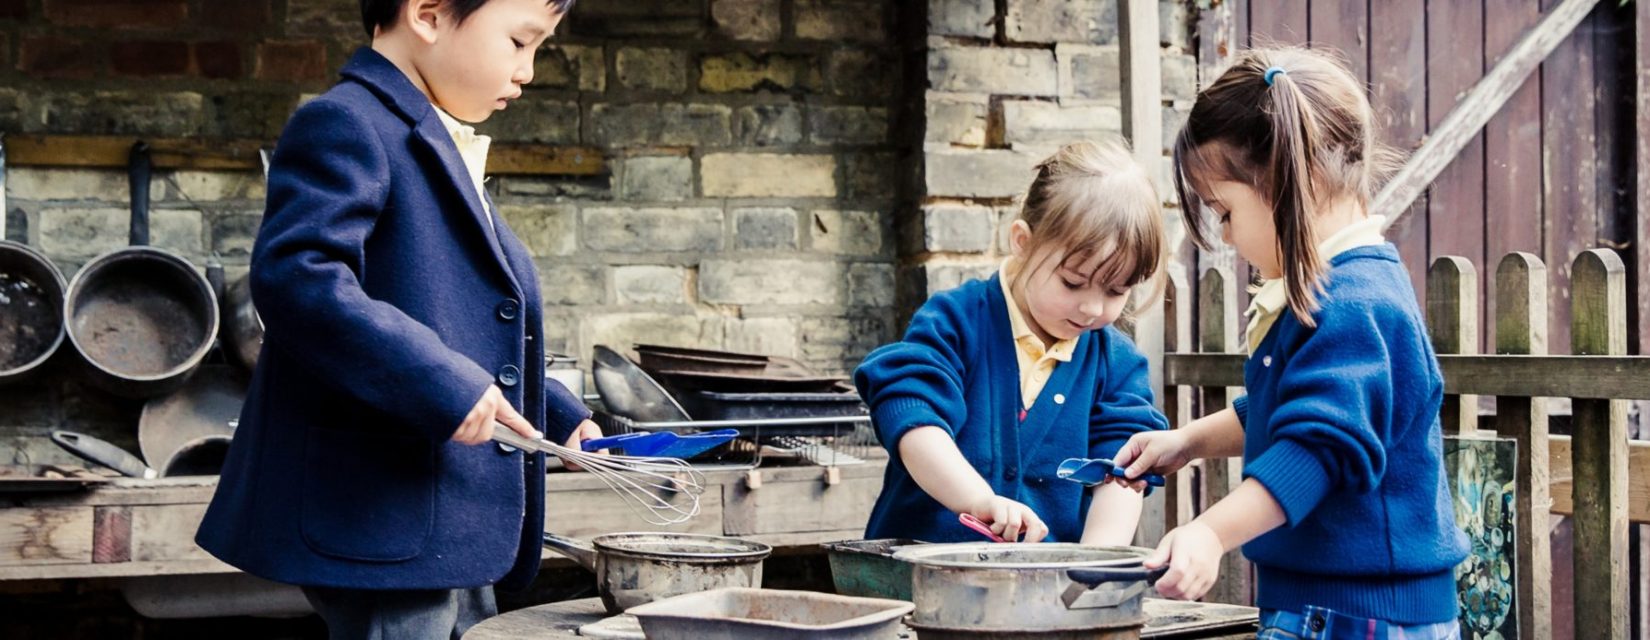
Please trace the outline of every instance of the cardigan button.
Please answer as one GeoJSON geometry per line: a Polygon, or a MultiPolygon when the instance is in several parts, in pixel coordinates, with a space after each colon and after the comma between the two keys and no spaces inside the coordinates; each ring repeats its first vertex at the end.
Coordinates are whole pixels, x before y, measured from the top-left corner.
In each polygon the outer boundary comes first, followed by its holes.
{"type": "Polygon", "coordinates": [[[1005,473],[1005,477],[1009,480],[1015,480],[1017,477],[1017,469],[1013,467],[1009,467],[1005,473]]]}
{"type": "Polygon", "coordinates": [[[1269,355],[1264,356],[1262,362],[1264,367],[1269,367],[1272,363],[1272,357],[1269,355]]]}
{"type": "Polygon", "coordinates": [[[1056,404],[1063,405],[1066,399],[1064,395],[1058,393],[1053,396],[1053,400],[1056,404]]]}

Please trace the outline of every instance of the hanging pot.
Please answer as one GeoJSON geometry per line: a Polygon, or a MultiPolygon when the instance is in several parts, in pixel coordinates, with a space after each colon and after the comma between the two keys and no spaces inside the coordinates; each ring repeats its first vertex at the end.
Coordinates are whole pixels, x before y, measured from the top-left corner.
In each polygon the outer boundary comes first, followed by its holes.
{"type": "Polygon", "coordinates": [[[129,247],[98,256],[84,266],[69,285],[63,311],[69,340],[88,364],[88,379],[93,385],[121,396],[144,398],[165,394],[179,388],[209,352],[219,328],[218,304],[209,282],[189,261],[169,251],[146,246],[149,240],[149,184],[151,168],[147,144],[140,142],[133,146],[130,165],[132,215],[129,247]]]}
{"type": "Polygon", "coordinates": [[[6,240],[5,173],[5,148],[0,143],[0,385],[22,381],[31,378],[57,351],[64,339],[63,306],[66,284],[61,271],[43,254],[27,245],[6,240]]]}

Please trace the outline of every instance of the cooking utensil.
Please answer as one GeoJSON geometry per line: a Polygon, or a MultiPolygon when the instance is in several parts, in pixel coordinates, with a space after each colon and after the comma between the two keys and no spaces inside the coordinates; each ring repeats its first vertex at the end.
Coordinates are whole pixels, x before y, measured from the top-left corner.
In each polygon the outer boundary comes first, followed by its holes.
{"type": "Polygon", "coordinates": [[[50,433],[51,440],[69,452],[86,460],[108,467],[129,477],[151,479],[162,477],[216,475],[221,469],[228,450],[229,438],[222,436],[206,436],[186,444],[158,470],[144,463],[142,459],[124,449],[96,437],[71,431],[57,430],[50,433]]]}
{"type": "Polygon", "coordinates": [[[698,514],[701,506],[700,497],[704,490],[704,478],[702,473],[684,460],[676,458],[596,454],[572,449],[541,439],[528,439],[500,424],[494,423],[492,440],[520,449],[544,452],[558,457],[564,462],[582,467],[624,498],[626,506],[647,522],[660,526],[679,524],[698,514]],[[674,495],[681,495],[688,504],[683,506],[670,499],[674,495]]]}
{"type": "Polygon", "coordinates": [[[227,287],[222,302],[225,316],[223,320],[223,349],[229,359],[249,373],[254,369],[262,347],[265,327],[252,301],[250,291],[250,275],[246,275],[227,287]]]}
{"type": "Polygon", "coordinates": [[[178,391],[147,402],[142,409],[138,426],[138,440],[143,458],[154,468],[167,468],[173,456],[208,456],[207,451],[191,451],[196,447],[222,448],[234,434],[233,423],[238,420],[245,397],[245,388],[228,365],[205,365],[178,391]]]}
{"type": "Polygon", "coordinates": [[[893,599],[911,601],[912,565],[894,558],[894,553],[903,547],[925,543],[911,539],[893,538],[835,542],[821,544],[828,551],[828,560],[836,592],[844,595],[893,599]]]}
{"type": "Polygon", "coordinates": [[[740,434],[737,430],[727,429],[683,436],[669,431],[647,433],[632,433],[587,440],[581,443],[582,450],[589,452],[607,448],[622,449],[626,455],[641,456],[652,456],[687,460],[724,444],[740,434]]]}
{"type": "Polygon", "coordinates": [[[1155,572],[1145,570],[1142,563],[1151,550],[1132,547],[1092,547],[1068,543],[962,543],[905,547],[895,552],[894,558],[913,564],[913,595],[915,606],[911,625],[925,638],[931,632],[967,634],[1057,634],[1138,628],[1146,622],[1142,600],[1155,572]]]}
{"type": "Polygon", "coordinates": [[[24,244],[7,240],[7,231],[5,144],[0,134],[0,385],[28,379],[56,353],[64,338],[62,308],[66,283],[63,274],[48,257],[24,244]]]}
{"type": "Polygon", "coordinates": [[[981,534],[994,542],[1002,543],[1008,540],[993,532],[989,525],[971,514],[967,513],[963,513],[958,515],[960,523],[969,528],[981,534]]]}
{"type": "Polygon", "coordinates": [[[546,369],[546,378],[562,383],[575,397],[582,398],[585,393],[585,377],[583,371],[578,368],[578,359],[567,355],[551,353],[547,353],[545,357],[546,369]]]}
{"type": "Polygon", "coordinates": [[[641,367],[648,370],[661,369],[697,372],[760,375],[779,377],[810,377],[816,375],[809,367],[794,359],[777,356],[643,344],[636,344],[634,348],[639,357],[641,367]]]}
{"type": "Polygon", "coordinates": [[[763,543],[720,536],[651,532],[619,533],[600,535],[587,542],[546,532],[543,537],[546,546],[566,556],[596,574],[598,592],[610,615],[659,599],[722,587],[759,587],[762,579],[762,561],[772,553],[772,547],[763,543]]]}
{"type": "Polygon", "coordinates": [[[133,146],[129,169],[132,215],[130,231],[131,246],[98,256],[83,267],[69,284],[64,313],[68,339],[88,364],[88,380],[95,386],[118,395],[141,398],[152,397],[174,391],[183,384],[208,353],[220,328],[219,308],[209,282],[187,260],[171,252],[149,246],[149,190],[151,167],[147,145],[140,141],[133,146]]]}
{"type": "Polygon", "coordinates": [[[595,345],[593,375],[597,390],[606,406],[612,413],[640,422],[666,422],[691,420],[690,416],[670,394],[643,370],[617,351],[602,345],[595,345]]]}
{"type": "Polygon", "coordinates": [[[662,368],[646,370],[668,389],[682,396],[701,391],[709,391],[729,393],[827,393],[840,390],[845,378],[834,376],[772,376],[764,374],[720,373],[662,368]]]}
{"type": "MultiPolygon", "coordinates": [[[[1067,458],[1057,468],[1057,477],[1090,486],[1101,484],[1108,476],[1127,479],[1127,468],[1116,466],[1113,460],[1102,458],[1067,458]]],[[[1147,473],[1138,479],[1148,483],[1143,494],[1149,497],[1153,487],[1165,486],[1166,480],[1163,475],[1147,473]]]]}
{"type": "Polygon", "coordinates": [[[897,637],[901,618],[914,608],[911,603],[892,600],[835,595],[801,591],[743,588],[723,588],[664,599],[630,609],[629,614],[636,616],[649,640],[791,640],[799,636],[824,640],[880,640],[897,637]]]}
{"type": "MultiPolygon", "coordinates": [[[[699,391],[682,396],[691,415],[701,420],[736,420],[868,416],[869,410],[856,393],[758,393],[699,391]]],[[[761,429],[761,435],[818,436],[833,436],[842,423],[818,425],[785,429],[761,429]]]]}

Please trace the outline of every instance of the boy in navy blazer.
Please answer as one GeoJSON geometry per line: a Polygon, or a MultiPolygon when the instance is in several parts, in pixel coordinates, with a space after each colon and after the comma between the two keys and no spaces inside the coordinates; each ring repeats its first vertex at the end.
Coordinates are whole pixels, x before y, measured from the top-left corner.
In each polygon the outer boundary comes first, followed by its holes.
{"type": "Polygon", "coordinates": [[[196,539],[210,553],[252,575],[301,586],[336,638],[457,638],[472,624],[497,612],[490,585],[526,586],[540,565],[544,510],[544,457],[490,444],[494,421],[528,437],[542,424],[551,440],[571,445],[600,435],[579,398],[544,376],[544,334],[539,284],[529,252],[498,216],[480,183],[489,140],[461,122],[481,122],[516,98],[532,77],[534,55],[572,5],[574,0],[360,0],[371,43],[345,64],[340,84],[296,111],[278,143],[270,170],[267,209],[252,255],[251,294],[266,326],[265,340],[226,466],[196,539]]]}

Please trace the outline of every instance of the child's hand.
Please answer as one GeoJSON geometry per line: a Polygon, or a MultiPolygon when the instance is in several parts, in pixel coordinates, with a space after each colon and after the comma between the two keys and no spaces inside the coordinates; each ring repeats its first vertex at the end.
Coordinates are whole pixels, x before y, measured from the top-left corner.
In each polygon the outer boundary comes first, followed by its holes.
{"type": "Polygon", "coordinates": [[[1167,476],[1177,471],[1190,462],[1186,433],[1179,430],[1151,431],[1138,433],[1131,437],[1119,451],[1114,460],[1117,466],[1126,468],[1127,475],[1137,489],[1143,489],[1144,483],[1137,480],[1149,472],[1167,476]]]}
{"type": "Polygon", "coordinates": [[[1048,528],[1029,506],[1001,496],[993,495],[988,499],[983,501],[968,510],[975,517],[988,524],[993,532],[1009,541],[1039,542],[1048,534],[1048,528]]]}
{"type": "MultiPolygon", "coordinates": [[[[568,448],[576,450],[582,450],[582,441],[603,438],[603,433],[598,425],[590,420],[585,420],[578,425],[564,445],[568,448]]],[[[564,461],[566,468],[572,471],[583,471],[582,467],[570,462],[564,461]]],[[[595,453],[603,455],[608,454],[608,449],[599,449],[595,453]]]]}
{"type": "Polygon", "coordinates": [[[1224,546],[1213,530],[1199,521],[1195,520],[1166,534],[1156,549],[1143,563],[1149,569],[1156,569],[1167,564],[1171,569],[1154,585],[1159,594],[1169,598],[1192,600],[1200,598],[1208,592],[1218,576],[1220,559],[1224,552],[1224,546]]]}
{"type": "Polygon", "coordinates": [[[496,386],[490,385],[476,404],[466,416],[452,437],[452,441],[468,445],[482,444],[491,440],[495,422],[502,424],[524,437],[538,440],[544,436],[514,409],[496,386]]]}

